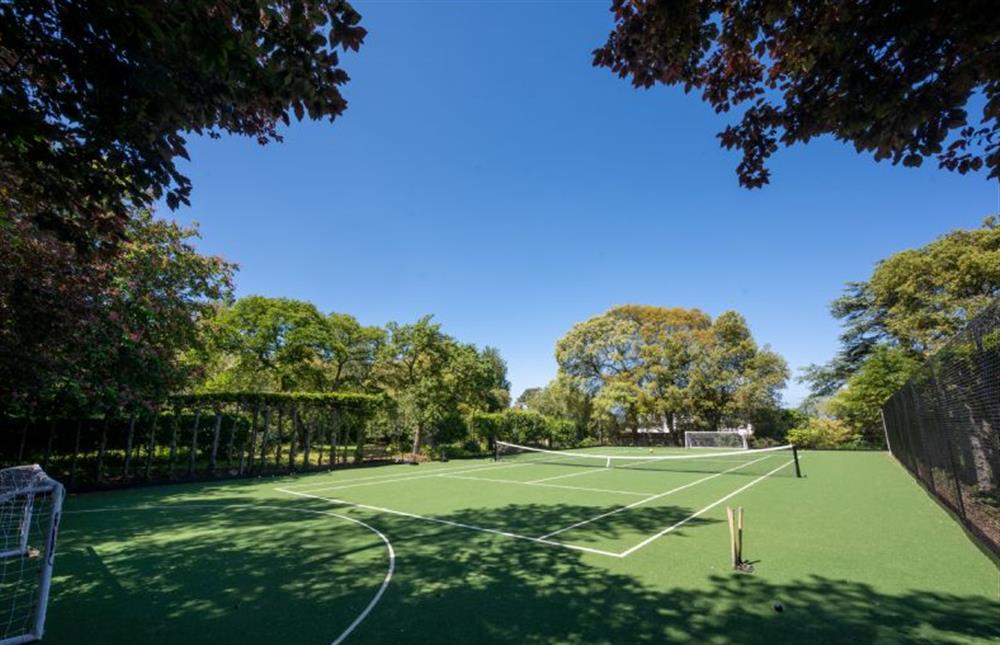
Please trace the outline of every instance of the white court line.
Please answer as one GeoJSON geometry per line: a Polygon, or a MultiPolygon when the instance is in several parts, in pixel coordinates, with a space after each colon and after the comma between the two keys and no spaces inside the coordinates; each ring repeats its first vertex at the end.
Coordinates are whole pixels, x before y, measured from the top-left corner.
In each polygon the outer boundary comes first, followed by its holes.
{"type": "Polygon", "coordinates": [[[622,557],[619,553],[540,538],[494,529],[483,527],[391,509],[363,504],[296,491],[279,488],[275,488],[277,491],[302,497],[316,499],[338,504],[390,514],[486,533],[543,544],[596,554],[619,558],[622,557]]]}
{"type": "Polygon", "coordinates": [[[686,489],[701,483],[748,466],[768,458],[770,454],[757,459],[720,472],[705,477],[689,483],[649,497],[637,501],[631,504],[601,514],[557,530],[539,537],[543,540],[564,532],[593,522],[615,514],[623,512],[649,502],[686,489]]]}
{"type": "Polygon", "coordinates": [[[626,557],[632,553],[645,546],[657,539],[671,532],[697,517],[745,490],[780,470],[794,463],[794,460],[790,460],[783,464],[703,508],[699,510],[673,525],[647,538],[638,544],[620,553],[620,557],[626,557]]]}
{"type": "MultiPolygon", "coordinates": [[[[433,472],[428,474],[420,475],[402,476],[394,478],[380,479],[376,481],[363,481],[359,483],[349,483],[354,480],[344,480],[348,483],[338,485],[334,483],[329,483],[316,486],[311,486],[307,488],[297,489],[298,492],[312,492],[329,491],[366,486],[439,477],[444,473],[433,472]]],[[[467,472],[476,472],[493,470],[506,468],[523,467],[531,464],[519,463],[517,464],[509,464],[501,466],[483,466],[472,468],[466,468],[450,471],[454,474],[463,474],[467,472]]]]}
{"type": "MultiPolygon", "coordinates": [[[[322,484],[311,483],[306,483],[304,487],[296,490],[308,491],[311,490],[322,490],[331,485],[350,484],[374,480],[381,480],[431,476],[445,472],[469,472],[482,469],[492,469],[500,466],[496,461],[490,460],[486,463],[473,466],[459,466],[450,471],[448,466],[437,468],[432,468],[433,472],[417,475],[413,474],[405,475],[398,472],[387,474],[373,476],[353,478],[348,478],[322,484]]],[[[330,471],[330,474],[336,474],[340,471],[330,471]]]]}
{"type": "MultiPolygon", "coordinates": [[[[485,463],[477,464],[476,466],[444,465],[440,465],[440,463],[428,464],[430,470],[437,472],[445,472],[452,468],[459,470],[473,470],[481,468],[491,468],[497,465],[495,460],[489,459],[485,463]]],[[[410,475],[401,475],[399,471],[394,473],[362,477],[351,477],[340,480],[344,483],[350,483],[381,479],[405,477],[410,475]]],[[[305,478],[312,478],[311,475],[337,475],[343,472],[351,472],[358,469],[350,467],[342,468],[335,467],[324,473],[298,473],[305,478]]],[[[306,483],[302,490],[306,490],[317,487],[315,483],[306,483]]],[[[396,463],[390,466],[410,466],[410,464],[396,463]]],[[[405,470],[405,468],[401,468],[398,470],[405,470]]]]}
{"type": "Polygon", "coordinates": [[[581,472],[577,472],[538,479],[537,480],[533,480],[529,483],[539,483],[583,475],[590,474],[597,472],[607,472],[608,469],[604,467],[596,467],[596,466],[589,470],[586,469],[581,472]]]}
{"type": "MultiPolygon", "coordinates": [[[[363,610],[339,636],[330,645],[340,645],[370,613],[382,598],[394,574],[396,557],[394,549],[390,541],[382,532],[361,520],[333,512],[284,506],[252,504],[220,505],[213,504],[180,504],[185,508],[210,508],[216,510],[239,509],[264,509],[329,516],[348,521],[361,526],[376,534],[382,541],[388,550],[388,570],[378,590],[363,610]]],[[[66,510],[63,514],[140,510],[173,510],[169,506],[159,505],[152,506],[112,507],[94,509],[66,510]]]]}
{"type": "Polygon", "coordinates": [[[470,477],[458,475],[453,475],[441,474],[437,477],[452,479],[501,483],[508,484],[533,486],[540,487],[581,491],[620,494],[636,496],[647,496],[651,494],[647,492],[640,492],[598,488],[581,487],[553,484],[549,484],[490,478],[470,477]]]}

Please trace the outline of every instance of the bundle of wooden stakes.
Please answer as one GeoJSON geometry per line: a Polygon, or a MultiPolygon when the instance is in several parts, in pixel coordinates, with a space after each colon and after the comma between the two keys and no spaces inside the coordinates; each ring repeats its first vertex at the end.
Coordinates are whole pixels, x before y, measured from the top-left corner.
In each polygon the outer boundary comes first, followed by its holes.
{"type": "Polygon", "coordinates": [[[731,559],[734,570],[742,572],[749,573],[753,571],[753,566],[743,561],[743,549],[744,513],[742,507],[732,508],[727,506],[727,515],[730,532],[731,559]]]}

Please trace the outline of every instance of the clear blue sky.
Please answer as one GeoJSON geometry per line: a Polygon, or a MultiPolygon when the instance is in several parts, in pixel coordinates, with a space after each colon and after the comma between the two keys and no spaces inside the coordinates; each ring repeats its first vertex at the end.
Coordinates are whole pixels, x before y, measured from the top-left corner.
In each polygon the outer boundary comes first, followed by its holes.
{"type": "MultiPolygon", "coordinates": [[[[827,309],[847,281],[866,279],[877,260],[902,249],[923,244],[952,228],[976,226],[997,207],[998,187],[980,175],[964,177],[937,170],[932,162],[918,171],[878,163],[829,138],[780,152],[774,157],[772,185],[752,192],[739,188],[734,172],[738,156],[719,148],[715,135],[726,123],[695,96],[664,87],[642,92],[590,63],[590,54],[611,29],[610,2],[357,2],[370,36],[359,54],[346,55],[348,112],[334,123],[300,123],[285,131],[286,143],[261,147],[248,139],[192,140],[192,162],[182,167],[194,181],[193,206],[173,216],[202,223],[202,250],[239,262],[238,293],[309,299],[325,311],[348,312],[368,324],[411,321],[432,312],[447,332],[466,342],[497,346],[507,360],[515,397],[526,387],[544,385],[555,373],[554,342],[574,324],[623,302],[701,308],[714,316],[730,308],[745,314],[759,343],[769,344],[795,368],[829,359],[836,350],[839,327],[827,309]]],[[[791,381],[784,399],[797,404],[805,389],[791,381]]]]}

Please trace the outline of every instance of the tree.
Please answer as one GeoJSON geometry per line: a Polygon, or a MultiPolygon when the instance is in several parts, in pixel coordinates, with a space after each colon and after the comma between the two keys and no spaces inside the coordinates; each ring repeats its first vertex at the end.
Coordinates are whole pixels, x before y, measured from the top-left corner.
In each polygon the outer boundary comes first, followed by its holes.
{"type": "Polygon", "coordinates": [[[426,316],[407,326],[391,322],[386,327],[387,337],[386,342],[381,349],[376,367],[376,377],[395,402],[399,422],[403,429],[412,439],[412,453],[417,454],[426,433],[447,417],[454,403],[453,394],[446,386],[445,370],[450,354],[454,348],[454,341],[442,332],[439,324],[433,323],[430,316],[426,316]]]}
{"type": "Polygon", "coordinates": [[[787,368],[782,358],[766,348],[758,348],[741,316],[733,312],[724,313],[714,321],[702,311],[629,305],[613,308],[606,313],[574,326],[557,344],[556,357],[562,373],[571,378],[579,389],[591,399],[597,416],[615,429],[636,429],[648,422],[667,426],[678,441],[680,436],[678,420],[683,419],[686,424],[715,429],[724,421],[748,421],[759,409],[778,406],[779,391],[787,377],[787,368]]]}
{"type": "Polygon", "coordinates": [[[181,226],[171,221],[154,220],[148,211],[140,211],[130,221],[128,242],[112,263],[111,279],[100,307],[107,323],[95,329],[108,332],[88,339],[88,345],[102,348],[102,363],[111,370],[103,378],[117,389],[119,399],[134,400],[141,398],[158,401],[182,388],[190,376],[188,369],[179,360],[180,353],[199,344],[198,322],[213,311],[214,304],[231,298],[234,265],[218,257],[199,255],[188,240],[197,236],[197,228],[181,226]]]}
{"type": "Polygon", "coordinates": [[[478,412],[492,412],[505,409],[509,404],[509,383],[506,376],[506,365],[496,349],[488,347],[480,351],[474,345],[460,343],[442,332],[439,324],[432,322],[431,316],[426,316],[411,324],[388,323],[386,341],[380,349],[373,372],[376,383],[394,402],[394,419],[383,419],[399,429],[392,434],[411,438],[412,452],[416,454],[427,439],[433,444],[454,442],[464,437],[468,429],[465,417],[478,412]]]}
{"type": "Polygon", "coordinates": [[[544,388],[538,387],[531,387],[525,389],[522,393],[516,400],[514,404],[516,408],[527,409],[532,408],[534,402],[541,394],[544,388]]]}
{"type": "Polygon", "coordinates": [[[317,347],[321,360],[326,366],[326,387],[333,391],[353,388],[362,389],[370,386],[370,374],[377,352],[385,341],[385,332],[381,328],[362,326],[354,317],[347,314],[331,313],[326,317],[317,347]]]}
{"type": "Polygon", "coordinates": [[[768,407],[757,410],[751,419],[753,430],[753,439],[758,440],[765,439],[785,443],[788,431],[807,423],[810,415],[798,409],[768,407]]]}
{"type": "Polygon", "coordinates": [[[713,322],[710,339],[704,351],[700,353],[691,373],[691,408],[698,423],[709,430],[718,430],[724,422],[735,425],[750,422],[761,409],[776,408],[780,405],[780,392],[788,377],[788,368],[783,358],[766,347],[760,349],[753,339],[743,317],[731,311],[722,314],[713,322]]]}
{"type": "Polygon", "coordinates": [[[321,390],[324,379],[324,367],[321,363],[321,348],[328,337],[325,317],[310,303],[290,299],[249,296],[240,299],[230,307],[223,308],[208,322],[206,329],[212,349],[218,354],[213,362],[222,367],[210,375],[204,387],[208,389],[243,389],[261,391],[321,390]]]}
{"type": "Polygon", "coordinates": [[[99,324],[102,319],[97,304],[109,278],[110,265],[105,258],[91,258],[86,262],[78,262],[75,248],[49,232],[41,231],[21,217],[6,218],[0,213],[0,408],[7,410],[18,408],[29,410],[42,400],[44,392],[50,391],[58,381],[72,373],[73,365],[81,361],[88,348],[79,336],[81,328],[99,324]]]}
{"type": "Polygon", "coordinates": [[[996,298],[1000,296],[1000,219],[991,215],[979,229],[952,231],[923,247],[899,252],[879,262],[869,280],[848,284],[845,294],[832,304],[832,314],[844,323],[840,351],[831,363],[824,366],[809,366],[804,376],[815,395],[830,395],[842,386],[851,375],[858,371],[875,349],[881,345],[896,347],[916,358],[928,356],[996,298]]]}
{"type": "Polygon", "coordinates": [[[633,305],[616,307],[601,315],[576,325],[556,344],[556,358],[562,372],[574,378],[583,392],[590,396],[605,419],[614,419],[616,426],[637,429],[643,419],[653,417],[673,428],[676,416],[685,409],[691,363],[706,338],[712,320],[698,309],[667,308],[633,305]]]}
{"type": "Polygon", "coordinates": [[[507,378],[507,366],[498,349],[489,346],[479,350],[473,345],[462,345],[457,355],[453,357],[451,370],[455,375],[463,406],[468,411],[498,412],[510,407],[510,383],[507,378]],[[464,360],[455,360],[459,356],[464,360]]]}
{"type": "Polygon", "coordinates": [[[593,398],[593,408],[594,416],[600,421],[602,426],[609,427],[615,435],[627,430],[637,432],[642,424],[643,412],[641,392],[639,388],[635,383],[625,380],[614,380],[598,390],[593,398]]]}
{"type": "Polygon", "coordinates": [[[864,441],[870,445],[884,447],[885,441],[880,413],[884,402],[904,384],[920,365],[920,361],[911,354],[900,349],[880,344],[870,355],[860,369],[848,381],[845,388],[841,389],[830,401],[829,406],[834,416],[843,421],[859,433],[864,441]]]}
{"type": "Polygon", "coordinates": [[[71,246],[18,221],[0,229],[9,244],[0,245],[0,262],[5,270],[0,281],[0,306],[4,311],[0,341],[0,410],[10,412],[15,405],[28,412],[40,406],[111,407],[155,401],[182,386],[189,376],[189,367],[179,357],[198,343],[198,322],[211,312],[214,303],[230,298],[234,266],[218,257],[199,255],[188,240],[197,236],[197,229],[154,218],[146,210],[131,213],[120,252],[108,261],[77,264],[71,246]]]}
{"type": "Polygon", "coordinates": [[[349,80],[340,64],[336,48],[357,50],[365,37],[358,13],[345,0],[320,0],[306,4],[284,0],[259,0],[239,3],[90,0],[70,3],[53,0],[26,0],[0,5],[0,119],[5,133],[0,142],[0,165],[5,181],[0,193],[0,215],[22,217],[83,249],[100,250],[122,238],[132,205],[149,205],[163,196],[171,209],[188,202],[192,184],[175,166],[176,157],[188,158],[183,132],[244,134],[262,143],[281,140],[277,127],[294,117],[336,118],[347,106],[339,88],[349,80]]]}
{"type": "Polygon", "coordinates": [[[519,399],[527,409],[549,417],[571,420],[574,425],[577,438],[585,437],[589,431],[593,412],[593,399],[578,387],[574,379],[564,372],[560,371],[555,378],[543,388],[527,388],[519,399]]]}
{"type": "Polygon", "coordinates": [[[956,4],[927,1],[844,3],[714,0],[675,2],[612,0],[615,27],[604,45],[594,52],[593,65],[607,68],[637,87],[648,88],[658,83],[696,90],[718,112],[738,111],[739,120],[718,134],[723,147],[743,152],[737,172],[741,185],[752,189],[768,183],[771,175],[765,164],[780,144],[787,146],[826,134],[852,143],[859,152],[871,152],[876,159],[917,167],[927,158],[936,157],[941,167],[962,173],[987,168],[990,178],[1000,178],[1000,18],[991,2],[979,0],[956,4]],[[970,115],[966,109],[974,94],[986,99],[981,115],[970,115]]]}

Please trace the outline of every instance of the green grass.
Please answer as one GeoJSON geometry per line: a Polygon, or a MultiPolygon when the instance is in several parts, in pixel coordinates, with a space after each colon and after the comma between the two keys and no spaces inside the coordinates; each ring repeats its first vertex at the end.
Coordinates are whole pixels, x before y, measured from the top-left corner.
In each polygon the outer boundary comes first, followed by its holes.
{"type": "MultiPolygon", "coordinates": [[[[402,465],[246,481],[150,488],[75,496],[67,500],[46,637],[52,643],[330,643],[367,607],[387,575],[387,547],[374,532],[328,512],[365,521],[390,539],[396,553],[395,572],[381,600],[346,641],[360,643],[607,643],[640,642],[744,643],[995,642],[1000,638],[1000,571],[886,453],[805,453],[802,480],[781,471],[622,558],[284,493],[275,489],[320,490],[313,494],[455,523],[537,537],[632,502],[706,477],[707,473],[583,469],[541,465],[495,468],[492,462],[466,460],[410,466],[402,465]],[[757,569],[753,575],[733,573],[728,566],[726,503],[746,508],[745,553],[757,569]],[[576,488],[526,486],[523,482],[560,476],[548,483],[576,488]],[[495,480],[481,481],[443,477],[439,474],[495,480]]],[[[554,536],[552,541],[619,554],[756,479],[733,472],[554,536]]],[[[646,450],[622,449],[623,454],[646,454],[646,450]]]]}

